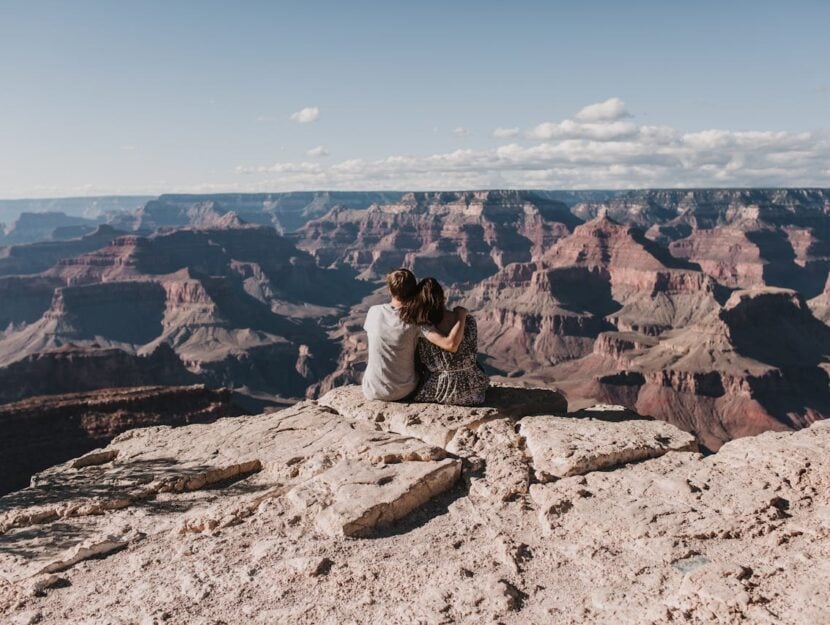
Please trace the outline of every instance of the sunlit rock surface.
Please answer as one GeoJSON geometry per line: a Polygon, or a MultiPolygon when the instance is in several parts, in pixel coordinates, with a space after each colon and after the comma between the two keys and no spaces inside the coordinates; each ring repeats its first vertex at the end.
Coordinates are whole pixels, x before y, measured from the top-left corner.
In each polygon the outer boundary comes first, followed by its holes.
{"type": "Polygon", "coordinates": [[[797,432],[769,433],[728,443],[708,458],[695,452],[692,437],[666,424],[606,405],[568,415],[556,391],[511,389],[512,410],[496,401],[477,409],[418,404],[361,402],[355,389],[340,389],[319,402],[307,401],[282,411],[181,427],[150,427],[123,433],[106,447],[37,474],[28,488],[0,498],[0,610],[10,622],[337,623],[691,623],[816,624],[830,620],[830,423],[820,422],[797,432]],[[454,427],[447,447],[419,438],[409,421],[417,414],[425,438],[454,427]]]}

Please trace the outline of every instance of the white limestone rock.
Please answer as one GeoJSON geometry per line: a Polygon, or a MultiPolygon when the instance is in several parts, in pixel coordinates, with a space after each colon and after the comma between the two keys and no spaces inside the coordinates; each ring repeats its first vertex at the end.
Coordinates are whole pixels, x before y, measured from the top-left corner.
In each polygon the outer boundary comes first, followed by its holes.
{"type": "Polygon", "coordinates": [[[612,468],[625,464],[658,457],[671,451],[697,451],[697,444],[693,436],[661,421],[637,420],[614,422],[568,417],[535,416],[521,419],[519,431],[523,438],[538,481],[547,482],[559,478],[612,468]]]}
{"type": "Polygon", "coordinates": [[[519,418],[531,415],[559,415],[567,413],[567,402],[561,394],[552,389],[526,389],[517,387],[495,386],[488,389],[485,404],[479,407],[466,407],[427,403],[387,402],[366,399],[360,387],[353,385],[333,389],[318,400],[319,404],[330,408],[349,419],[373,423],[378,429],[414,437],[439,447],[448,448],[455,436],[465,429],[473,430],[488,421],[500,418],[519,418]]]}

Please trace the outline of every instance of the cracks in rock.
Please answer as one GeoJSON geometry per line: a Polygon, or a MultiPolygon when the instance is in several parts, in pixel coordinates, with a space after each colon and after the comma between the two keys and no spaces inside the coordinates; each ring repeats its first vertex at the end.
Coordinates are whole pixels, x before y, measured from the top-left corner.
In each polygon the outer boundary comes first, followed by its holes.
{"type": "Polygon", "coordinates": [[[281,498],[289,491],[291,487],[281,484],[277,484],[264,493],[258,495],[247,501],[241,503],[221,516],[217,515],[206,515],[184,520],[178,530],[180,534],[191,533],[198,533],[231,526],[239,524],[245,519],[255,514],[263,503],[269,500],[281,498]]]}

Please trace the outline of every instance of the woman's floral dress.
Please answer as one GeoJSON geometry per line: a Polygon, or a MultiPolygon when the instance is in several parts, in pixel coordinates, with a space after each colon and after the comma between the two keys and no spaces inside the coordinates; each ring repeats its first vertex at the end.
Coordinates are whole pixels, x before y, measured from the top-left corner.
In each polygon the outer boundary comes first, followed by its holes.
{"type": "Polygon", "coordinates": [[[465,406],[476,406],[484,403],[486,389],[489,385],[489,379],[477,362],[477,326],[473,316],[467,316],[464,335],[458,351],[454,353],[444,350],[423,338],[419,338],[417,351],[422,370],[421,383],[412,399],[416,402],[429,402],[465,406]]]}

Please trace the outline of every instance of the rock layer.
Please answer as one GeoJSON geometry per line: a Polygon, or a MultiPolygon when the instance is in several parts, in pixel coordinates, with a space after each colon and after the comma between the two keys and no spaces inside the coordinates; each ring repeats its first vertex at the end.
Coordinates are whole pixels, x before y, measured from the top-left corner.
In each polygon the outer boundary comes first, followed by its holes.
{"type": "MultiPolygon", "coordinates": [[[[219,418],[241,414],[241,408],[233,402],[231,392],[226,389],[212,390],[200,385],[185,386],[144,387],[108,389],[59,395],[32,397],[22,401],[0,405],[0,424],[3,434],[0,444],[0,495],[24,487],[34,473],[107,443],[118,434],[133,428],[160,424],[179,425],[209,422],[219,418]]],[[[93,464],[91,457],[76,461],[76,469],[93,464]]]]}
{"type": "Polygon", "coordinates": [[[362,272],[365,277],[378,277],[399,266],[411,266],[416,273],[430,275],[451,283],[479,280],[494,273],[511,262],[528,261],[579,223],[563,203],[524,191],[483,191],[477,192],[408,193],[394,203],[373,205],[362,211],[337,207],[327,214],[306,224],[298,233],[299,247],[311,252],[322,266],[350,266],[362,272]]]}
{"type": "Polygon", "coordinates": [[[477,317],[483,364],[493,376],[525,384],[555,384],[566,391],[573,406],[612,402],[668,420],[692,432],[710,449],[732,438],[768,429],[798,428],[827,415],[828,354],[799,348],[797,355],[784,341],[748,340],[739,320],[726,329],[720,315],[732,316],[730,297],[739,291],[782,288],[796,290],[813,310],[814,322],[781,312],[781,297],[753,297],[753,315],[773,338],[780,335],[802,348],[814,335],[819,345],[827,322],[830,200],[826,189],[704,189],[609,192],[467,191],[437,193],[339,193],[168,195],[146,203],[137,213],[98,216],[110,224],[83,238],[9,247],[0,252],[0,275],[0,286],[0,383],[6,399],[20,399],[20,391],[43,393],[86,389],[98,378],[101,386],[198,382],[231,387],[258,401],[318,396],[335,387],[359,381],[366,360],[362,324],[368,306],[387,298],[378,277],[400,263],[449,282],[450,306],[465,302],[477,317]],[[144,356],[169,346],[176,354],[147,378],[144,356]],[[63,350],[90,352],[67,373],[63,350]],[[54,364],[61,375],[43,376],[54,364]]]}

